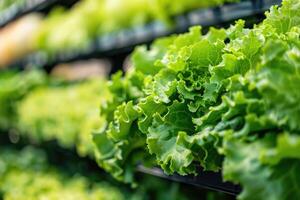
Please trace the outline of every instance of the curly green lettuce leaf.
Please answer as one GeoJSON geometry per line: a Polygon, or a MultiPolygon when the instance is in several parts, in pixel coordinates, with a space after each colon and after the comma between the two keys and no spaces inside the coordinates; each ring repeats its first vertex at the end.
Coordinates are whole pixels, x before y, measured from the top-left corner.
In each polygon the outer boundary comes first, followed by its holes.
{"type": "Polygon", "coordinates": [[[275,6],[272,7],[269,12],[266,13],[267,18],[264,20],[263,24],[267,26],[271,27],[278,33],[284,33],[288,32],[291,28],[296,27],[300,25],[300,16],[299,12],[300,2],[297,0],[286,0],[282,2],[282,6],[281,7],[275,6]]]}
{"type": "Polygon", "coordinates": [[[192,120],[188,113],[188,109],[186,105],[178,102],[174,102],[169,108],[168,106],[168,113],[164,116],[160,116],[159,114],[155,114],[152,126],[149,128],[149,132],[147,136],[147,143],[150,153],[156,155],[157,163],[164,169],[166,173],[171,174],[175,172],[175,171],[183,175],[195,171],[191,165],[193,158],[192,151],[190,150],[191,146],[187,140],[186,142],[186,135],[193,132],[193,127],[192,120]]]}
{"type": "MultiPolygon", "coordinates": [[[[299,130],[300,110],[298,103],[300,99],[299,89],[300,79],[299,71],[300,69],[300,47],[295,46],[290,40],[288,35],[286,40],[270,40],[264,48],[263,64],[259,67],[260,72],[253,77],[255,86],[259,91],[268,105],[272,110],[269,111],[271,115],[279,121],[285,121],[291,130],[299,130]]],[[[299,38],[300,36],[300,32],[292,32],[299,38]]]]}
{"type": "Polygon", "coordinates": [[[133,105],[132,100],[126,104],[124,103],[118,107],[114,113],[114,121],[109,124],[107,130],[103,130],[94,133],[93,139],[96,146],[95,154],[97,163],[104,169],[111,173],[115,178],[121,181],[128,183],[133,183],[133,178],[134,167],[143,156],[139,156],[139,151],[142,152],[145,144],[145,139],[141,132],[139,132],[137,128],[132,125],[136,120],[138,118],[139,114],[138,110],[133,105]]]}
{"type": "MultiPolygon", "coordinates": [[[[277,199],[281,199],[285,200],[290,199],[296,199],[300,197],[300,194],[298,188],[300,184],[300,179],[298,171],[300,167],[300,163],[299,156],[296,157],[288,154],[279,156],[277,157],[281,157],[277,162],[270,165],[261,159],[261,155],[266,151],[269,151],[275,148],[285,152],[286,151],[291,152],[292,146],[296,148],[292,149],[297,152],[299,149],[294,145],[286,143],[287,136],[279,136],[277,147],[276,146],[274,137],[266,137],[252,143],[244,143],[240,141],[233,141],[229,140],[224,143],[225,160],[223,167],[223,175],[225,180],[229,180],[237,183],[241,183],[243,187],[243,191],[238,198],[242,200],[259,199],[270,200],[277,199]]],[[[292,137],[287,140],[293,139],[293,143],[300,139],[292,137]]]]}

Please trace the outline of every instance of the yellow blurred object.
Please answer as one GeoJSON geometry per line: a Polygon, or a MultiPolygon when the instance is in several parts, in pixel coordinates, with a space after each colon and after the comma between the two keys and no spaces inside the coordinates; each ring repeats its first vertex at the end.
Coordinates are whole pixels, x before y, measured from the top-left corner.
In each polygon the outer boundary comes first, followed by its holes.
{"type": "Polygon", "coordinates": [[[0,68],[3,68],[11,63],[16,60],[19,59],[34,50],[33,49],[32,45],[33,43],[33,33],[37,31],[40,26],[42,21],[42,17],[37,14],[30,14],[19,19],[13,23],[7,26],[0,30],[0,68]]]}
{"type": "Polygon", "coordinates": [[[111,64],[108,60],[102,59],[90,59],[92,60],[79,61],[71,63],[66,63],[60,64],[54,67],[55,68],[51,71],[51,75],[55,77],[62,78],[62,79],[71,81],[74,80],[80,80],[93,77],[107,77],[109,74],[111,70],[111,64]]]}

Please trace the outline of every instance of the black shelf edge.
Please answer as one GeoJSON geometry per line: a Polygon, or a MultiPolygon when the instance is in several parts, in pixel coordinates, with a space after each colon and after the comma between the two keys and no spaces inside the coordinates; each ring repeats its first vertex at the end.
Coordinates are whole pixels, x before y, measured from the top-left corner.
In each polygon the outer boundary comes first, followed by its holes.
{"type": "Polygon", "coordinates": [[[8,8],[2,12],[1,11],[0,20],[0,27],[4,27],[5,26],[11,22],[24,15],[35,11],[40,11],[51,5],[57,1],[58,0],[28,0],[30,1],[26,1],[24,5],[20,5],[18,6],[13,4],[8,8]]]}
{"type": "Polygon", "coordinates": [[[27,0],[21,5],[12,5],[8,8],[0,13],[0,28],[5,26],[19,18],[29,13],[36,12],[46,12],[50,11],[53,6],[58,5],[69,7],[70,6],[77,2],[77,0],[27,0]]]}
{"type": "Polygon", "coordinates": [[[221,173],[210,172],[201,170],[200,169],[197,176],[189,175],[186,176],[174,175],[169,176],[164,173],[163,170],[157,167],[151,168],[144,167],[142,164],[137,167],[137,171],[143,173],[170,180],[173,181],[187,184],[192,185],[206,189],[208,189],[228,194],[236,196],[237,195],[241,192],[241,188],[239,185],[235,185],[229,182],[223,182],[221,173]]]}
{"type": "Polygon", "coordinates": [[[179,33],[186,32],[190,26],[199,25],[205,27],[214,26],[234,21],[235,20],[262,14],[273,5],[280,4],[282,0],[246,0],[239,3],[227,4],[219,7],[195,10],[183,15],[178,16],[174,18],[175,26],[171,28],[158,21],[152,22],[145,26],[131,28],[117,32],[104,35],[93,40],[85,50],[72,50],[74,51],[63,50],[52,55],[50,55],[44,52],[36,52],[18,61],[10,66],[13,68],[20,68],[22,69],[29,66],[38,66],[49,71],[57,64],[92,58],[102,58],[106,57],[111,58],[120,54],[130,53],[137,45],[148,44],[157,38],[170,35],[174,33],[179,33]]]}

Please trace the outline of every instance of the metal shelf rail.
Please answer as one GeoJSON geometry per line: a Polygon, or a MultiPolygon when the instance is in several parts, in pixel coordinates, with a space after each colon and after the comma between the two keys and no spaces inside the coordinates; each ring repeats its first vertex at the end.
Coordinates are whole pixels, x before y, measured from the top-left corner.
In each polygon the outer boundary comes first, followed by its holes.
{"type": "Polygon", "coordinates": [[[64,1],[58,0],[28,0],[23,3],[25,4],[18,5],[14,4],[2,12],[0,14],[0,28],[3,27],[12,22],[20,17],[32,12],[40,12],[49,11],[52,7],[53,6],[57,5],[70,6],[76,2],[75,0],[62,0],[64,1]]]}
{"type": "Polygon", "coordinates": [[[229,4],[213,8],[195,10],[186,14],[174,17],[174,26],[172,27],[167,26],[162,23],[157,21],[150,23],[146,26],[136,27],[101,36],[92,41],[86,50],[80,50],[55,52],[55,55],[50,55],[44,52],[37,52],[28,56],[25,58],[13,64],[11,67],[19,68],[19,67],[23,68],[29,66],[38,66],[49,70],[58,63],[62,63],[91,58],[101,58],[106,57],[110,58],[120,54],[124,54],[129,53],[133,50],[135,46],[143,44],[148,44],[156,38],[169,35],[175,33],[181,33],[187,31],[190,26],[199,25],[206,27],[218,25],[230,22],[234,20],[262,14],[273,5],[281,3],[281,0],[246,0],[239,3],[229,4]]]}
{"type": "Polygon", "coordinates": [[[164,173],[161,168],[148,168],[141,165],[137,166],[137,171],[147,174],[148,174],[173,181],[174,181],[187,184],[192,185],[206,189],[208,189],[225,193],[232,195],[236,195],[240,193],[241,191],[241,187],[228,182],[224,182],[222,181],[222,177],[220,173],[209,172],[205,172],[202,170],[200,168],[197,176],[188,175],[188,176],[173,175],[169,176],[165,174],[164,173]]]}

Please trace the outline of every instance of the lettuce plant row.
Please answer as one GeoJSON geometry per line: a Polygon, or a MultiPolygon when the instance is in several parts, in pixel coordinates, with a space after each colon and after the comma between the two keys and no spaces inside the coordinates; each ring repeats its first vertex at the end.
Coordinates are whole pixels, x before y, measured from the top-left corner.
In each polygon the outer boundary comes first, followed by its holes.
{"type": "Polygon", "coordinates": [[[0,152],[0,173],[1,177],[0,184],[1,199],[6,200],[24,200],[29,199],[34,200],[47,199],[51,200],[64,199],[69,199],[102,200],[121,200],[126,199],[126,196],[122,190],[115,186],[103,181],[98,183],[92,182],[87,178],[81,175],[71,176],[49,165],[45,153],[41,150],[31,147],[27,147],[19,151],[1,147],[0,152]]]}
{"type": "Polygon", "coordinates": [[[42,50],[51,53],[57,53],[57,51],[72,50],[77,50],[89,47],[91,40],[98,36],[104,35],[129,28],[134,28],[145,25],[149,22],[157,20],[164,25],[171,25],[173,21],[172,17],[194,9],[211,7],[221,5],[227,2],[237,2],[237,0],[174,0],[129,0],[125,1],[121,0],[82,0],[69,10],[64,10],[60,8],[53,10],[51,14],[45,18],[40,29],[35,35],[35,46],[36,50],[42,50]]]}

